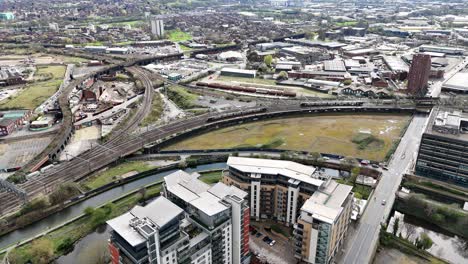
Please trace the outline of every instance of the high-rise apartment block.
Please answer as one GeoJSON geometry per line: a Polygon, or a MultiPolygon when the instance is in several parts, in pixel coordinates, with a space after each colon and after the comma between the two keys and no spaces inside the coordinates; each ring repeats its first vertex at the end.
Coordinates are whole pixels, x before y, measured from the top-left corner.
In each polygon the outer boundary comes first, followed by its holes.
{"type": "Polygon", "coordinates": [[[295,257],[309,263],[330,263],[342,244],[349,224],[352,210],[353,200],[352,186],[339,184],[319,172],[313,167],[289,161],[231,157],[227,161],[228,169],[223,177],[223,182],[228,185],[234,186],[243,190],[248,194],[247,198],[250,204],[250,215],[257,220],[266,219],[272,219],[294,227],[295,241],[295,257]]]}
{"type": "Polygon", "coordinates": [[[163,37],[165,32],[164,31],[164,23],[162,19],[157,17],[151,17],[150,20],[151,33],[155,36],[159,38],[163,37]]]}
{"type": "Polygon", "coordinates": [[[431,56],[426,54],[415,54],[413,57],[408,76],[408,84],[407,88],[409,93],[413,95],[423,95],[426,91],[426,90],[431,69],[431,56]]]}
{"type": "Polygon", "coordinates": [[[248,204],[244,199],[248,194],[235,187],[219,183],[213,186],[208,185],[197,179],[199,174],[189,174],[180,170],[165,177],[163,187],[163,197],[158,198],[144,207],[137,206],[129,212],[107,222],[112,229],[109,246],[113,263],[146,263],[169,264],[183,263],[204,264],[216,263],[223,264],[245,264],[250,262],[249,244],[249,223],[250,219],[248,204]]]}

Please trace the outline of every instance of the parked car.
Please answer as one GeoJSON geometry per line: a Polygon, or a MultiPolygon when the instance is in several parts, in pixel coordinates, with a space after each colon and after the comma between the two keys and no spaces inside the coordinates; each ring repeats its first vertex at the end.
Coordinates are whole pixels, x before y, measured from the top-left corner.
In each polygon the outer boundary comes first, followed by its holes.
{"type": "Polygon", "coordinates": [[[256,235],[257,238],[261,237],[263,234],[260,232],[259,231],[256,235]]]}
{"type": "Polygon", "coordinates": [[[386,200],[382,200],[381,204],[384,205],[386,204],[386,200]]]}
{"type": "Polygon", "coordinates": [[[360,164],[365,166],[369,165],[370,162],[367,160],[362,160],[360,163],[360,164]]]}
{"type": "Polygon", "coordinates": [[[277,242],[274,240],[272,240],[269,245],[272,246],[277,242]]]}

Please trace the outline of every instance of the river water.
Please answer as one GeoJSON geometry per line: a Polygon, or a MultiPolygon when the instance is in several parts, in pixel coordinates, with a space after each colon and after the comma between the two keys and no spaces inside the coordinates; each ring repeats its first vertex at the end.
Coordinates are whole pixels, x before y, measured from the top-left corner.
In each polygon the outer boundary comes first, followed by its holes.
{"type": "MultiPolygon", "coordinates": [[[[409,240],[414,241],[421,233],[425,233],[432,239],[433,243],[432,247],[426,251],[430,252],[433,255],[443,259],[454,264],[464,264],[468,263],[468,240],[449,233],[441,229],[436,226],[421,219],[399,213],[397,210],[394,214],[400,218],[400,227],[399,229],[405,239],[408,230],[415,230],[410,232],[409,240]]],[[[393,217],[387,230],[388,231],[393,230],[393,217]]]]}
{"type": "MultiPolygon", "coordinates": [[[[88,207],[95,207],[117,198],[124,194],[140,188],[156,181],[160,180],[165,176],[177,170],[171,170],[164,172],[158,173],[123,185],[112,189],[97,195],[86,200],[71,206],[59,212],[16,231],[12,232],[0,237],[0,249],[37,235],[46,230],[61,224],[66,221],[83,213],[84,209],[88,207]]],[[[222,169],[226,168],[226,163],[222,162],[223,163],[216,163],[208,164],[186,169],[187,172],[200,171],[215,169],[222,169]]]]}

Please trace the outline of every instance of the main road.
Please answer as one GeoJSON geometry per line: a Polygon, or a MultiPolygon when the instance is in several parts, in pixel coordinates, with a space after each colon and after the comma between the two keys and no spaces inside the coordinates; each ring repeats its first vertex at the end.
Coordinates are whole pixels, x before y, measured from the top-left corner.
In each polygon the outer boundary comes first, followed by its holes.
{"type": "Polygon", "coordinates": [[[359,225],[354,235],[347,238],[353,241],[350,248],[346,248],[346,253],[343,262],[346,264],[357,264],[370,263],[378,240],[381,223],[385,222],[391,211],[395,197],[395,194],[401,182],[403,174],[409,169],[416,157],[421,136],[427,121],[427,116],[415,115],[394,154],[388,166],[388,170],[383,172],[380,180],[374,192],[374,198],[370,199],[367,208],[359,221],[359,225]],[[382,203],[385,199],[385,204],[382,203]]]}
{"type": "MultiPolygon", "coordinates": [[[[414,163],[416,159],[421,138],[428,121],[428,116],[415,115],[390,161],[388,165],[388,170],[383,172],[380,180],[374,192],[374,197],[370,200],[365,212],[360,219],[356,232],[346,239],[352,242],[350,247],[344,249],[346,252],[342,262],[346,264],[356,264],[371,263],[377,245],[377,241],[379,237],[380,225],[386,221],[392,209],[396,193],[401,182],[403,176],[414,163]]],[[[461,63],[445,74],[444,79],[435,82],[429,89],[428,96],[439,97],[443,83],[459,71],[463,69],[468,64],[468,60],[464,59],[461,63]]]]}

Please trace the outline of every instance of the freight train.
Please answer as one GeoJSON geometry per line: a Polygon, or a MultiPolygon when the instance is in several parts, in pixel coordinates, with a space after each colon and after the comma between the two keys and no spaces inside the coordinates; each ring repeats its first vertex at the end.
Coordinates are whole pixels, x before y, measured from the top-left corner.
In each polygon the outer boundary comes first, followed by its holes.
{"type": "Polygon", "coordinates": [[[222,114],[217,116],[208,118],[207,121],[208,122],[213,122],[225,119],[247,115],[253,114],[266,112],[267,110],[267,108],[256,108],[258,109],[254,109],[242,111],[231,113],[222,114]]]}
{"type": "Polygon", "coordinates": [[[198,81],[197,86],[202,86],[212,88],[232,91],[239,92],[270,95],[275,96],[292,97],[296,97],[296,93],[288,91],[261,88],[249,87],[235,85],[231,85],[211,82],[199,82],[198,81]]]}

